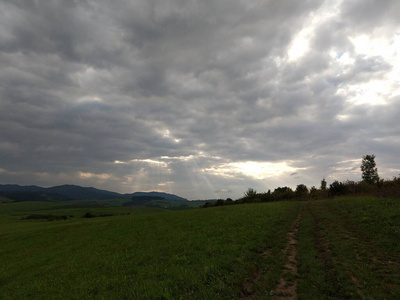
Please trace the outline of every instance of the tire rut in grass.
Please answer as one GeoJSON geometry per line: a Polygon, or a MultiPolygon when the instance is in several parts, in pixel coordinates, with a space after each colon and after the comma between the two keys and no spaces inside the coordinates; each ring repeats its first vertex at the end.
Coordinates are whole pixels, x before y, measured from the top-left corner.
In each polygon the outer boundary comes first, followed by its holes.
{"type": "Polygon", "coordinates": [[[384,252],[371,241],[369,242],[358,232],[356,224],[339,214],[333,209],[321,209],[317,212],[310,211],[315,222],[314,229],[314,236],[316,248],[318,252],[317,259],[323,264],[324,279],[320,287],[322,293],[328,298],[338,298],[342,299],[351,298],[359,298],[363,299],[367,298],[398,299],[398,263],[385,257],[384,252]]]}
{"type": "Polygon", "coordinates": [[[289,241],[283,251],[287,259],[285,266],[277,287],[275,288],[273,299],[298,299],[297,292],[297,277],[298,273],[297,268],[297,244],[298,242],[297,235],[301,218],[301,215],[299,215],[294,222],[294,224],[288,234],[289,241]]]}
{"type": "Polygon", "coordinates": [[[311,214],[315,220],[314,235],[316,248],[318,252],[317,256],[318,260],[322,263],[325,276],[322,288],[322,291],[325,296],[329,298],[345,299],[349,298],[342,283],[337,269],[332,256],[330,243],[327,238],[320,220],[312,213],[311,214]]]}
{"type": "Polygon", "coordinates": [[[379,285],[384,286],[385,294],[382,298],[391,297],[397,297],[396,291],[392,288],[400,283],[398,271],[400,267],[399,263],[394,259],[389,257],[380,247],[372,242],[370,238],[367,238],[358,232],[351,220],[347,219],[334,209],[331,210],[337,221],[342,225],[337,230],[338,234],[345,240],[353,241],[353,246],[352,250],[358,263],[357,265],[352,267],[351,269],[347,268],[347,272],[356,289],[359,296],[364,299],[366,296],[365,290],[369,290],[373,282],[365,282],[360,274],[370,272],[370,277],[374,279],[375,282],[379,282],[379,285]],[[363,270],[363,266],[368,266],[368,267],[363,270]]]}

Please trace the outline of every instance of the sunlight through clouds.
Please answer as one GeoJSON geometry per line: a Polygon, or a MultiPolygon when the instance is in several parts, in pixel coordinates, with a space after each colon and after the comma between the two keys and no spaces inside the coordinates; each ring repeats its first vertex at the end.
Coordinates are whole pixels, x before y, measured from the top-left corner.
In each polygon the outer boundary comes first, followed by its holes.
{"type": "Polygon", "coordinates": [[[340,7],[342,1],[332,0],[328,0],[315,12],[310,12],[308,19],[305,23],[306,24],[295,37],[292,41],[287,53],[289,61],[295,61],[299,59],[304,55],[310,50],[310,41],[316,29],[322,23],[338,15],[340,12],[339,5],[340,7]]]}
{"type": "Polygon", "coordinates": [[[362,84],[352,85],[348,87],[345,93],[347,97],[347,101],[348,101],[357,105],[365,104],[372,105],[382,105],[387,103],[386,99],[390,98],[390,94],[386,93],[391,93],[392,85],[386,81],[382,80],[374,80],[362,84]]]}
{"type": "Polygon", "coordinates": [[[140,1],[105,1],[56,1],[50,5],[43,1],[0,1],[0,181],[7,183],[45,185],[82,184],[128,193],[137,190],[164,189],[188,198],[240,197],[249,185],[260,191],[279,186],[318,185],[321,178],[360,179],[359,170],[340,162],[373,152],[380,160],[381,177],[391,177],[399,164],[398,148],[400,127],[400,25],[398,14],[400,4],[399,0],[249,1],[230,0],[229,5],[216,1],[140,1]]]}
{"type": "MultiPolygon", "coordinates": [[[[380,105],[387,104],[390,99],[400,94],[400,38],[398,32],[390,39],[380,38],[375,32],[370,35],[361,35],[349,38],[353,44],[356,55],[361,56],[364,60],[371,58],[378,62],[381,60],[387,63],[391,70],[383,75],[378,72],[377,75],[365,82],[357,84],[350,84],[339,89],[337,93],[347,98],[348,102],[358,105],[364,104],[373,105],[380,105]]],[[[380,65],[377,64],[370,67],[372,71],[380,65]]]]}
{"type": "Polygon", "coordinates": [[[295,61],[303,56],[309,49],[309,39],[310,39],[313,28],[311,27],[307,27],[299,32],[295,39],[293,41],[288,51],[288,52],[289,61],[295,61]]]}
{"type": "Polygon", "coordinates": [[[177,138],[171,133],[169,129],[164,129],[160,130],[157,130],[157,131],[163,138],[173,141],[175,143],[180,143],[181,141],[181,139],[177,138]]]}
{"type": "Polygon", "coordinates": [[[94,178],[104,180],[111,178],[111,175],[106,173],[98,174],[87,172],[79,172],[79,177],[83,179],[87,179],[94,178]]]}
{"type": "Polygon", "coordinates": [[[397,50],[394,45],[394,42],[390,40],[381,37],[375,33],[376,34],[372,33],[368,35],[364,34],[359,36],[349,37],[350,41],[354,44],[354,51],[358,54],[364,55],[368,57],[376,56],[380,56],[390,61],[391,61],[396,54],[397,50]]]}
{"type": "Polygon", "coordinates": [[[165,161],[161,161],[150,159],[133,159],[131,160],[126,162],[117,160],[114,161],[114,164],[126,164],[143,163],[148,163],[148,164],[160,166],[165,168],[168,167],[168,163],[164,162],[165,161]]]}
{"type": "Polygon", "coordinates": [[[234,177],[240,174],[257,179],[263,179],[274,176],[279,176],[285,173],[290,173],[295,172],[299,169],[289,165],[288,163],[284,162],[270,163],[272,162],[263,162],[248,161],[244,162],[237,162],[227,163],[216,166],[209,168],[203,169],[202,172],[209,173],[215,175],[227,177],[234,177]]]}

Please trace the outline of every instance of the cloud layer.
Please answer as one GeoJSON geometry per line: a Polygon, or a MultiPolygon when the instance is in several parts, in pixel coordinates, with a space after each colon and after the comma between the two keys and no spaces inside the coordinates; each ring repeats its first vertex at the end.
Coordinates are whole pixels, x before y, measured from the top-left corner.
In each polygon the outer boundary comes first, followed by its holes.
{"type": "Polygon", "coordinates": [[[375,153],[380,177],[389,178],[400,173],[398,150],[400,145],[400,24],[397,14],[400,9],[399,1],[248,1],[182,1],[178,0],[154,1],[13,1],[0,2],[0,181],[4,183],[37,184],[47,186],[65,183],[88,185],[123,192],[158,190],[175,193],[190,199],[240,197],[249,186],[262,191],[285,185],[294,187],[301,183],[318,186],[323,176],[329,181],[361,178],[359,167],[362,155],[375,153]]]}

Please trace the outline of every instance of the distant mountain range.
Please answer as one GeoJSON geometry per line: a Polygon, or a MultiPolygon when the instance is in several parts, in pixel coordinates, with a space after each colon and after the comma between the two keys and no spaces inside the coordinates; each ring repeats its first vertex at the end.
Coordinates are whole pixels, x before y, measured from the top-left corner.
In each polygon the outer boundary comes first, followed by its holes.
{"type": "Polygon", "coordinates": [[[135,198],[142,197],[162,198],[167,200],[182,201],[188,201],[187,199],[171,194],[160,192],[136,192],[132,194],[129,194],[129,197],[133,199],[135,198]]]}
{"type": "Polygon", "coordinates": [[[12,184],[7,184],[3,185],[0,185],[0,196],[2,196],[15,201],[55,201],[78,200],[96,200],[118,198],[133,199],[145,197],[148,198],[162,199],[178,201],[188,201],[187,199],[171,194],[160,192],[137,192],[130,194],[122,194],[105,190],[102,190],[91,187],[85,187],[74,185],[64,185],[45,188],[33,185],[27,186],[23,186],[12,184]]]}

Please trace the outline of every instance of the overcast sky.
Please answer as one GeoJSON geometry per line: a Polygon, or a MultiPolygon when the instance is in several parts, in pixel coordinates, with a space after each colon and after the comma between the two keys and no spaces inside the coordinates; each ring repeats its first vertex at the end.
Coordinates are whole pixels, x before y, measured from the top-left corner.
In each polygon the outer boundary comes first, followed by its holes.
{"type": "Polygon", "coordinates": [[[289,0],[139,0],[114,1],[102,0],[0,0],[0,183],[34,184],[42,186],[77,184],[126,193],[138,191],[165,191],[191,199],[239,197],[250,187],[262,192],[281,186],[295,187],[299,183],[319,187],[323,176],[328,182],[361,179],[360,164],[362,155],[375,154],[379,175],[389,179],[400,174],[400,0],[305,1],[289,0]]]}

